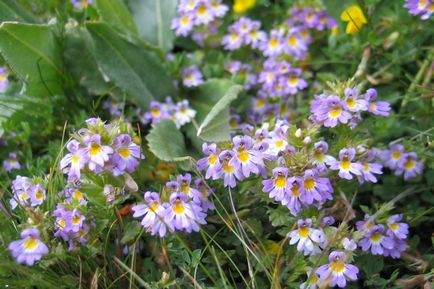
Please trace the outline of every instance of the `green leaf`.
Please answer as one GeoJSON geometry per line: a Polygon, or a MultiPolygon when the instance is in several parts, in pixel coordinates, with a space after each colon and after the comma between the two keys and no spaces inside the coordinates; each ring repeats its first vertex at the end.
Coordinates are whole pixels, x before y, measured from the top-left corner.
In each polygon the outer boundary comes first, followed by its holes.
{"type": "Polygon", "coordinates": [[[130,0],[128,3],[133,15],[134,20],[138,29],[139,35],[146,41],[158,47],[167,52],[172,49],[175,36],[173,32],[170,28],[172,19],[175,17],[176,12],[177,0],[155,0],[151,1],[135,0],[130,0]]]}
{"type": "Polygon", "coordinates": [[[38,22],[32,15],[15,0],[4,0],[0,1],[0,22],[11,21],[25,22],[30,23],[34,23],[38,22]]]}
{"type": "Polygon", "coordinates": [[[178,129],[173,121],[168,119],[167,119],[157,122],[159,123],[154,124],[150,132],[146,138],[150,150],[155,156],[164,161],[182,161],[188,159],[185,148],[184,138],[182,133],[178,129]]]}
{"type": "Polygon", "coordinates": [[[127,7],[122,0],[96,0],[95,4],[99,13],[101,17],[106,23],[127,34],[137,34],[137,29],[132,17],[127,7]]]}
{"type": "Polygon", "coordinates": [[[2,124],[6,121],[13,115],[15,111],[19,110],[23,105],[23,104],[18,101],[17,102],[17,97],[13,97],[4,95],[0,95],[0,136],[4,133],[2,124]]]}
{"type": "Polygon", "coordinates": [[[141,226],[139,222],[130,222],[129,224],[128,222],[124,229],[124,233],[122,238],[121,240],[121,244],[126,244],[130,241],[134,240],[137,237],[141,230],[141,226]]]}
{"type": "Polygon", "coordinates": [[[212,108],[203,121],[198,130],[197,135],[201,138],[206,141],[219,142],[223,141],[230,140],[230,128],[229,124],[230,116],[229,107],[232,101],[234,101],[242,90],[242,86],[238,85],[234,85],[228,89],[223,96],[212,108]]]}
{"type": "Polygon", "coordinates": [[[149,108],[149,102],[155,99],[162,100],[167,96],[175,93],[172,81],[162,65],[156,57],[154,53],[148,51],[129,42],[116,33],[107,25],[103,23],[87,23],[86,26],[94,41],[94,54],[99,65],[104,74],[120,88],[124,90],[131,99],[133,101],[145,108],[149,108]]]}
{"type": "Polygon", "coordinates": [[[53,33],[47,25],[40,25],[5,22],[0,25],[0,49],[1,53],[8,64],[12,69],[27,85],[26,90],[26,94],[30,96],[46,96],[50,95],[63,94],[62,82],[63,70],[59,47],[53,33]]]}

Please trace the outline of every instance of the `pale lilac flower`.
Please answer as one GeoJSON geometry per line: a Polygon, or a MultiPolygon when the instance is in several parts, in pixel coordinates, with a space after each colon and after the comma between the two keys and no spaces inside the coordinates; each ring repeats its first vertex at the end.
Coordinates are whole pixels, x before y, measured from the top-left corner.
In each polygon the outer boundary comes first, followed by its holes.
{"type": "Polygon", "coordinates": [[[144,118],[144,123],[155,123],[162,119],[166,119],[170,117],[164,106],[159,102],[157,101],[151,101],[150,106],[150,110],[149,112],[145,112],[143,116],[144,118]]]}
{"type": "Polygon", "coordinates": [[[393,249],[393,243],[392,239],[385,234],[385,229],[383,225],[379,224],[380,225],[373,225],[369,231],[365,233],[365,238],[359,241],[359,245],[362,249],[362,250],[366,252],[370,249],[373,255],[384,255],[384,248],[389,249],[393,249]]]}
{"type": "Polygon", "coordinates": [[[183,100],[179,102],[178,102],[176,106],[176,109],[174,113],[173,118],[175,123],[178,128],[186,124],[191,122],[192,120],[196,115],[196,111],[189,106],[189,104],[188,100],[183,100]]]}
{"type": "Polygon", "coordinates": [[[159,195],[157,192],[151,192],[149,191],[144,194],[144,199],[145,203],[136,205],[132,207],[133,217],[138,218],[142,218],[141,225],[148,231],[153,235],[158,235],[163,238],[167,233],[167,227],[165,223],[165,214],[168,204],[166,203],[161,203],[159,195]]]}
{"type": "Polygon", "coordinates": [[[396,238],[401,239],[407,239],[407,236],[409,232],[409,228],[408,224],[398,221],[401,221],[403,216],[402,214],[398,214],[392,216],[388,218],[387,222],[388,228],[389,228],[387,233],[395,236],[396,238]]]}
{"type": "Polygon", "coordinates": [[[417,176],[421,174],[423,170],[423,163],[417,160],[417,154],[413,152],[410,152],[405,154],[403,158],[398,164],[395,173],[395,175],[404,175],[404,180],[408,180],[417,176]]]}
{"type": "Polygon", "coordinates": [[[191,174],[188,173],[184,175],[178,175],[176,180],[179,185],[178,192],[184,193],[189,199],[193,199],[195,202],[200,204],[201,194],[197,189],[191,186],[191,183],[192,179],[191,174]]]}
{"type": "Polygon", "coordinates": [[[134,172],[139,164],[139,160],[144,159],[144,155],[141,152],[141,148],[131,140],[131,137],[127,134],[122,134],[117,136],[113,142],[113,146],[114,152],[110,159],[111,164],[113,167],[113,174],[116,176],[123,174],[126,170],[129,174],[130,173],[134,172]]]}
{"type": "Polygon", "coordinates": [[[171,23],[171,29],[175,31],[175,35],[178,36],[187,36],[192,32],[194,23],[193,16],[190,14],[185,14],[173,19],[171,23]]]}
{"type": "Polygon", "coordinates": [[[267,39],[266,39],[259,44],[259,49],[263,52],[264,56],[271,57],[279,56],[281,53],[283,49],[283,31],[273,30],[272,29],[270,33],[267,39]]]}
{"type": "Polygon", "coordinates": [[[309,205],[316,201],[322,203],[332,199],[333,188],[328,178],[320,177],[317,171],[310,169],[306,170],[302,179],[302,185],[301,190],[302,194],[301,198],[303,202],[307,205],[309,205]]]}
{"type": "Polygon", "coordinates": [[[102,168],[109,159],[110,155],[113,153],[113,149],[109,146],[101,144],[101,136],[98,134],[91,135],[87,135],[83,137],[83,141],[86,146],[84,149],[84,153],[88,158],[88,166],[91,171],[97,171],[102,168]]]}
{"type": "Polygon", "coordinates": [[[236,74],[241,68],[242,64],[240,61],[229,61],[224,64],[224,69],[230,73],[232,74],[236,74]]]}
{"type": "Polygon", "coordinates": [[[78,141],[73,139],[73,140],[69,141],[66,147],[69,153],[64,156],[60,162],[60,168],[64,173],[68,174],[68,181],[80,180],[81,171],[84,167],[87,161],[88,163],[89,158],[86,154],[85,150],[81,146],[78,141]]]}
{"type": "Polygon", "coordinates": [[[226,14],[229,9],[230,8],[226,5],[222,4],[222,1],[220,0],[211,0],[210,3],[210,7],[213,15],[215,15],[215,17],[221,18],[226,14]]]}
{"type": "Polygon", "coordinates": [[[205,143],[202,146],[202,151],[207,157],[201,158],[203,159],[198,160],[197,165],[198,165],[198,169],[202,171],[206,169],[205,179],[213,178],[211,179],[217,179],[222,168],[220,163],[219,154],[220,152],[216,144],[212,144],[208,145],[209,144],[205,143]]]}
{"type": "Polygon", "coordinates": [[[200,71],[197,66],[193,65],[192,66],[185,68],[183,72],[183,84],[187,87],[193,87],[198,86],[204,82],[202,73],[200,71]]]}
{"type": "Polygon", "coordinates": [[[373,174],[382,174],[382,165],[379,163],[372,162],[375,158],[376,157],[376,153],[374,150],[370,150],[365,156],[364,155],[360,161],[361,166],[362,165],[361,175],[357,176],[360,183],[362,183],[365,181],[376,183],[377,181],[377,177],[373,174]]]}
{"type": "Polygon", "coordinates": [[[202,25],[202,24],[206,25],[210,23],[214,18],[213,12],[210,6],[209,0],[205,1],[206,0],[198,0],[196,2],[194,11],[192,12],[195,16],[194,21],[195,25],[202,25]]]}
{"type": "Polygon", "coordinates": [[[201,194],[200,200],[196,199],[197,200],[192,200],[194,201],[199,205],[200,205],[204,213],[208,212],[210,210],[214,210],[215,208],[214,203],[209,199],[210,197],[213,193],[213,191],[207,187],[203,181],[199,178],[195,180],[194,185],[194,186],[201,194]]]}
{"type": "Polygon", "coordinates": [[[306,272],[307,276],[307,280],[303,283],[300,285],[300,289],[313,289],[322,288],[324,282],[320,280],[319,276],[311,269],[313,268],[308,268],[310,269],[306,272]]]}
{"type": "Polygon", "coordinates": [[[391,169],[396,169],[398,166],[398,164],[402,163],[403,160],[405,156],[404,150],[404,146],[403,146],[399,144],[390,144],[389,146],[389,150],[384,150],[381,156],[382,160],[385,161],[385,166],[386,166],[391,169]]]}
{"type": "Polygon", "coordinates": [[[7,69],[3,67],[0,67],[0,93],[2,93],[6,91],[9,81],[8,79],[9,73],[7,69]]]}
{"type": "Polygon", "coordinates": [[[324,141],[319,141],[314,144],[314,148],[313,161],[312,163],[316,165],[320,171],[324,171],[328,168],[326,168],[326,164],[329,165],[336,160],[335,158],[331,156],[326,154],[328,150],[328,144],[324,141]]]}
{"type": "Polygon", "coordinates": [[[345,250],[350,251],[352,251],[356,250],[357,246],[356,242],[353,240],[346,237],[343,239],[342,240],[342,244],[345,250]]]}
{"type": "Polygon", "coordinates": [[[173,193],[170,197],[170,204],[164,213],[165,219],[168,225],[171,230],[184,230],[190,233],[194,231],[198,232],[200,228],[199,229],[199,224],[206,224],[205,217],[206,216],[203,212],[201,207],[196,204],[195,202],[187,200],[187,196],[183,193],[173,193]]]}
{"type": "Polygon", "coordinates": [[[222,40],[222,44],[225,50],[235,50],[239,49],[242,45],[243,43],[243,39],[239,32],[234,29],[229,29],[230,34],[224,36],[222,40]]]}
{"type": "Polygon", "coordinates": [[[296,28],[292,28],[288,30],[288,31],[284,41],[283,50],[285,53],[297,59],[302,59],[306,56],[308,49],[307,41],[303,39],[302,35],[301,37],[300,29],[296,28]]]}
{"type": "Polygon", "coordinates": [[[301,90],[305,89],[308,85],[306,81],[302,78],[301,79],[302,70],[298,68],[293,68],[295,69],[289,69],[288,72],[288,76],[286,77],[282,77],[280,78],[282,82],[281,84],[284,86],[284,92],[288,94],[294,95],[295,94],[300,90],[301,90]]]}
{"type": "Polygon", "coordinates": [[[326,237],[322,231],[322,230],[312,228],[312,219],[306,219],[304,220],[298,220],[297,225],[298,228],[288,233],[288,237],[290,238],[290,245],[293,245],[297,243],[297,250],[304,253],[304,255],[312,255],[316,254],[320,252],[319,246],[327,242],[326,237]]]}
{"type": "Polygon", "coordinates": [[[5,172],[9,172],[13,170],[14,169],[20,169],[21,167],[20,162],[19,164],[18,159],[16,153],[9,153],[9,158],[4,160],[3,163],[3,168],[5,172]]]}
{"type": "Polygon", "coordinates": [[[345,124],[350,120],[351,114],[344,110],[344,103],[338,96],[334,95],[322,95],[316,95],[314,100],[311,104],[311,112],[313,113],[313,117],[314,121],[318,123],[322,123],[326,127],[333,127],[337,126],[339,122],[345,124]]]}
{"type": "Polygon", "coordinates": [[[266,152],[271,155],[276,156],[281,152],[285,150],[288,146],[288,125],[285,124],[281,122],[277,122],[275,127],[273,131],[269,134],[270,138],[268,142],[269,144],[269,148],[266,152]]]}
{"type": "Polygon", "coordinates": [[[30,190],[30,204],[32,207],[41,205],[44,200],[45,200],[46,196],[46,192],[42,185],[40,184],[36,184],[32,186],[30,190]]]}
{"type": "Polygon", "coordinates": [[[287,182],[288,182],[288,186],[287,195],[284,197],[282,201],[282,205],[286,206],[290,211],[290,212],[293,216],[297,216],[300,213],[301,209],[302,200],[303,196],[303,192],[301,190],[302,183],[302,179],[298,177],[290,177],[287,182]]]}
{"type": "Polygon", "coordinates": [[[247,136],[237,136],[233,138],[234,148],[234,154],[232,158],[229,163],[229,165],[233,166],[236,170],[240,170],[245,177],[249,177],[251,173],[255,174],[259,174],[260,168],[264,166],[262,154],[253,148],[253,141],[251,137],[247,136]]]}
{"type": "Polygon", "coordinates": [[[329,286],[333,287],[337,285],[341,288],[345,287],[347,282],[347,278],[353,281],[357,280],[357,274],[359,273],[359,269],[355,266],[351,264],[346,263],[347,259],[345,253],[338,251],[332,251],[329,256],[329,264],[321,265],[316,271],[322,281],[329,280],[329,286]]]}
{"type": "Polygon", "coordinates": [[[368,108],[368,103],[367,99],[359,98],[357,86],[353,88],[346,88],[345,91],[345,98],[344,103],[345,109],[346,109],[352,112],[366,111],[368,108]]]}
{"type": "Polygon", "coordinates": [[[48,253],[48,248],[40,239],[40,235],[38,230],[34,228],[29,228],[22,231],[21,236],[21,240],[17,240],[10,243],[8,247],[12,255],[18,263],[22,263],[28,266],[32,266],[34,263],[42,258],[42,256],[48,253]]]}
{"type": "Polygon", "coordinates": [[[289,190],[288,175],[288,169],[284,167],[275,167],[272,172],[272,178],[262,181],[263,186],[262,191],[266,193],[269,193],[269,197],[281,202],[286,199],[289,190]]]}
{"type": "Polygon", "coordinates": [[[267,38],[267,34],[263,31],[259,30],[261,25],[262,24],[258,21],[252,21],[251,29],[250,30],[248,34],[245,38],[245,43],[249,45],[254,49],[258,48],[261,42],[265,41],[267,38]]]}
{"type": "Polygon", "coordinates": [[[71,0],[71,2],[75,8],[79,9],[84,8],[86,8],[88,5],[93,3],[93,0],[71,0]]]}
{"type": "Polygon", "coordinates": [[[341,149],[339,153],[339,161],[337,160],[331,163],[330,168],[330,169],[335,170],[339,170],[339,176],[342,178],[349,180],[353,179],[353,178],[352,174],[356,175],[360,175],[362,174],[363,166],[360,164],[351,162],[354,158],[356,153],[354,148],[344,148],[346,149],[341,149]]]}
{"type": "Polygon", "coordinates": [[[434,2],[431,0],[406,0],[406,2],[403,6],[408,9],[410,14],[415,15],[421,15],[421,20],[426,20],[431,17],[431,16],[434,12],[434,2]]]}
{"type": "Polygon", "coordinates": [[[230,150],[226,150],[222,151],[219,157],[222,164],[222,168],[218,174],[218,178],[222,178],[223,176],[224,182],[224,187],[228,187],[234,188],[236,185],[236,180],[243,180],[244,178],[243,173],[231,164],[231,160],[234,158],[235,152],[234,152],[230,150]]]}
{"type": "Polygon", "coordinates": [[[374,115],[385,116],[385,117],[389,115],[390,113],[391,108],[389,103],[385,101],[375,101],[377,97],[377,92],[375,89],[371,88],[367,90],[365,95],[365,99],[368,103],[368,111],[374,114],[374,115]]]}

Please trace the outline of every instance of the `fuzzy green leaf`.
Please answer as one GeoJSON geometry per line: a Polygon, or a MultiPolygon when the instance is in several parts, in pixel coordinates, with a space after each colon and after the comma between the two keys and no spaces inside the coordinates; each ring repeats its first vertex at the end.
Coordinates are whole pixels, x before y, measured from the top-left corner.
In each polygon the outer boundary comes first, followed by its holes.
{"type": "Polygon", "coordinates": [[[157,58],[154,53],[148,51],[129,42],[116,33],[107,25],[103,23],[87,23],[87,27],[94,41],[94,54],[99,65],[104,74],[120,88],[124,90],[131,99],[133,101],[145,108],[149,108],[149,102],[155,99],[162,100],[167,96],[174,94],[174,88],[170,78],[157,58]]]}
{"type": "Polygon", "coordinates": [[[137,29],[133,19],[127,7],[122,0],[109,0],[111,1],[103,0],[96,0],[95,4],[99,13],[104,21],[110,25],[123,32],[127,34],[137,34],[137,29]]]}
{"type": "Polygon", "coordinates": [[[45,96],[50,95],[63,94],[62,82],[63,72],[60,50],[54,35],[47,25],[24,24],[20,23],[5,22],[0,25],[0,51],[6,61],[12,69],[27,85],[26,94],[30,96],[45,96]]]}
{"type": "Polygon", "coordinates": [[[14,21],[30,23],[37,23],[38,21],[24,8],[15,0],[4,0],[0,1],[0,22],[9,21],[14,21]]]}
{"type": "Polygon", "coordinates": [[[229,88],[216,104],[214,105],[205,118],[199,128],[197,134],[199,137],[206,141],[218,142],[225,141],[230,139],[230,129],[229,122],[230,118],[229,107],[232,101],[234,101],[242,90],[242,86],[238,85],[234,85],[229,88]]]}
{"type": "Polygon", "coordinates": [[[135,0],[129,0],[129,6],[132,12],[134,20],[137,26],[139,34],[144,40],[160,48],[165,51],[169,51],[173,48],[173,44],[175,37],[173,32],[170,28],[171,24],[171,20],[175,17],[176,12],[177,0],[155,0],[151,1],[135,0]]]}
{"type": "Polygon", "coordinates": [[[171,120],[165,119],[167,120],[162,120],[155,124],[146,138],[150,150],[155,156],[164,161],[182,161],[188,159],[186,151],[183,134],[179,131],[174,122],[171,120]]]}

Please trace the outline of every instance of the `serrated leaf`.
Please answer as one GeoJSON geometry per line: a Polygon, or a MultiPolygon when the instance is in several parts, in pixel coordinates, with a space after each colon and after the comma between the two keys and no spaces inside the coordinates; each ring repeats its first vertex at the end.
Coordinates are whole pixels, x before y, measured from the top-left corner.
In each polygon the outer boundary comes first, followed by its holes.
{"type": "Polygon", "coordinates": [[[130,8],[140,36],[146,41],[160,48],[165,51],[170,51],[173,47],[175,36],[173,32],[170,28],[172,19],[175,17],[176,13],[177,0],[155,0],[151,1],[135,0],[130,0],[128,3],[130,8]]]}
{"type": "Polygon", "coordinates": [[[30,23],[37,23],[38,21],[24,8],[15,0],[4,0],[0,1],[0,22],[10,21],[14,21],[30,23]]]}
{"type": "Polygon", "coordinates": [[[150,101],[155,99],[162,100],[167,96],[175,93],[172,81],[154,53],[150,52],[143,48],[129,42],[112,30],[108,25],[103,23],[94,22],[85,24],[94,41],[94,55],[102,71],[120,88],[126,92],[130,99],[140,105],[145,109],[149,108],[150,101]]]}
{"type": "MultiPolygon", "coordinates": [[[[102,18],[106,23],[127,34],[137,34],[137,29],[133,19],[127,7],[122,0],[96,0],[95,4],[98,11],[102,18]]],[[[147,0],[143,2],[148,2],[147,0]]]]}
{"type": "Polygon", "coordinates": [[[6,61],[12,69],[27,85],[26,94],[30,96],[46,96],[50,95],[63,94],[62,82],[63,72],[60,50],[54,35],[47,25],[25,24],[19,23],[5,22],[0,25],[0,51],[6,61]]]}
{"type": "Polygon", "coordinates": [[[207,115],[200,126],[197,135],[201,138],[206,141],[218,142],[225,141],[230,139],[230,129],[229,122],[230,118],[229,107],[232,101],[234,101],[242,90],[242,86],[238,85],[234,85],[228,89],[221,99],[216,103],[207,115]]]}
{"type": "Polygon", "coordinates": [[[150,151],[158,158],[164,161],[182,161],[188,159],[185,147],[184,136],[178,129],[175,124],[172,120],[166,119],[167,120],[162,120],[155,124],[153,126],[150,132],[146,138],[150,151]]]}

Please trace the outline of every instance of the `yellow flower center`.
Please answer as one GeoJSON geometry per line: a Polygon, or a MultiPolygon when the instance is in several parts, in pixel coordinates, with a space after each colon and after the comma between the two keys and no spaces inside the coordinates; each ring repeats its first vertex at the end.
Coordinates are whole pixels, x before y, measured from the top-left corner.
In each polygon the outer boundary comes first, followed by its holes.
{"type": "Polygon", "coordinates": [[[274,38],[270,40],[269,45],[271,48],[275,48],[278,44],[278,39],[274,38]]]}
{"type": "Polygon", "coordinates": [[[348,98],[346,102],[346,103],[349,108],[354,108],[356,107],[356,103],[354,99],[355,98],[348,98]]]}
{"type": "Polygon", "coordinates": [[[382,239],[382,235],[379,233],[373,233],[370,238],[371,242],[377,243],[378,242],[382,239]]]}
{"type": "Polygon", "coordinates": [[[153,201],[152,206],[149,207],[150,211],[155,212],[156,212],[157,208],[158,210],[159,204],[157,201],[153,201]]]}
{"type": "Polygon", "coordinates": [[[66,225],[66,221],[64,219],[60,219],[58,222],[59,227],[64,228],[66,225]]]}
{"type": "Polygon", "coordinates": [[[284,146],[284,141],[283,140],[279,140],[275,142],[275,146],[278,148],[280,148],[284,146]]]}
{"type": "Polygon", "coordinates": [[[80,223],[81,219],[79,215],[78,217],[77,215],[73,217],[72,218],[72,223],[76,225],[76,224],[80,223]]]}
{"type": "Polygon", "coordinates": [[[286,180],[285,176],[281,175],[279,175],[274,181],[274,183],[275,187],[280,188],[284,188],[286,185],[286,180]]]}
{"type": "Polygon", "coordinates": [[[190,21],[188,17],[186,16],[185,16],[181,18],[181,23],[182,25],[186,25],[189,24],[190,21]]]}
{"type": "Polygon", "coordinates": [[[370,103],[369,106],[371,110],[376,110],[376,104],[374,103],[370,103]]]}
{"type": "Polygon", "coordinates": [[[298,229],[298,233],[301,238],[306,238],[308,237],[310,232],[310,228],[306,226],[302,226],[302,227],[298,229]]]}
{"type": "Polygon", "coordinates": [[[287,41],[290,46],[293,47],[297,44],[297,40],[296,38],[291,36],[292,37],[288,37],[287,41]]]}
{"type": "Polygon", "coordinates": [[[341,112],[341,108],[340,106],[336,106],[331,110],[330,110],[328,114],[329,114],[330,117],[334,118],[338,118],[341,114],[342,110],[341,112]]]}
{"type": "Polygon", "coordinates": [[[186,183],[188,182],[183,181],[180,185],[180,191],[186,193],[188,196],[190,193],[190,188],[188,184],[186,183]]]}
{"type": "Polygon", "coordinates": [[[317,284],[318,283],[318,279],[315,274],[312,274],[311,278],[310,276],[310,283],[313,284],[317,284]]]}
{"type": "Polygon", "coordinates": [[[393,150],[392,157],[394,159],[399,159],[401,156],[401,152],[397,150],[395,150],[394,152],[393,150]]]}
{"type": "Polygon", "coordinates": [[[414,168],[415,166],[415,162],[411,159],[409,159],[405,162],[404,167],[406,170],[410,170],[414,168]]]}
{"type": "Polygon", "coordinates": [[[238,158],[242,163],[243,161],[243,163],[248,161],[250,157],[249,153],[247,151],[243,150],[243,151],[238,152],[238,158]]]}
{"type": "Polygon", "coordinates": [[[428,7],[428,11],[431,12],[433,12],[434,10],[434,4],[430,4],[428,7]]]}
{"type": "Polygon", "coordinates": [[[208,163],[211,165],[214,165],[216,163],[218,156],[213,154],[214,155],[210,155],[208,159],[208,163]]]}
{"type": "Polygon", "coordinates": [[[78,190],[73,193],[73,197],[78,200],[82,200],[83,198],[83,194],[79,191],[78,190]]]}
{"type": "Polygon", "coordinates": [[[224,165],[223,166],[223,170],[227,173],[233,173],[234,169],[234,167],[230,165],[226,164],[224,165]]]}
{"type": "Polygon", "coordinates": [[[323,155],[321,152],[317,151],[314,154],[314,159],[320,162],[324,161],[325,159],[324,153],[323,155]]]}
{"type": "Polygon", "coordinates": [[[290,84],[294,86],[297,85],[298,81],[298,78],[293,76],[289,78],[288,81],[290,84]]]}
{"type": "Polygon", "coordinates": [[[24,201],[28,199],[29,197],[30,196],[26,193],[22,193],[18,195],[18,198],[20,201],[24,201]]]}
{"type": "Polygon", "coordinates": [[[128,158],[131,154],[131,151],[127,148],[120,148],[118,151],[119,155],[124,158],[128,158]]]}
{"type": "Polygon", "coordinates": [[[161,114],[161,110],[160,112],[159,108],[153,108],[151,111],[151,115],[154,117],[159,117],[161,114]]]}
{"type": "Polygon", "coordinates": [[[345,264],[342,262],[338,260],[334,260],[329,266],[331,271],[335,273],[341,273],[343,272],[345,268],[345,264]]]}
{"type": "Polygon", "coordinates": [[[418,8],[421,9],[425,8],[425,5],[426,7],[428,1],[426,0],[420,0],[418,4],[418,8]]]}
{"type": "Polygon", "coordinates": [[[298,184],[294,184],[291,190],[293,195],[297,197],[300,196],[299,186],[298,184]]]}
{"type": "Polygon", "coordinates": [[[392,223],[391,225],[390,223],[390,227],[393,231],[397,231],[398,229],[398,225],[396,223],[392,223]]]}
{"type": "Polygon", "coordinates": [[[204,5],[200,5],[197,11],[197,14],[201,16],[205,15],[207,12],[207,7],[204,5]]]}
{"type": "Polygon", "coordinates": [[[308,179],[304,180],[304,186],[306,190],[311,190],[315,188],[316,183],[314,179],[312,178],[306,178],[308,179]]]}
{"type": "Polygon", "coordinates": [[[71,162],[74,163],[78,163],[80,161],[80,157],[79,156],[75,156],[75,155],[71,157],[71,162]]]}
{"type": "Polygon", "coordinates": [[[173,205],[173,209],[174,213],[179,214],[183,214],[185,210],[184,206],[183,205],[181,200],[175,200],[173,205]]]}
{"type": "Polygon", "coordinates": [[[363,165],[363,171],[368,172],[369,170],[370,169],[368,164],[366,163],[361,164],[363,165]]]}
{"type": "Polygon", "coordinates": [[[99,154],[101,150],[101,146],[100,145],[96,143],[92,143],[90,148],[89,150],[89,154],[93,156],[99,154]]]}
{"type": "Polygon", "coordinates": [[[0,82],[6,81],[5,80],[7,76],[6,75],[6,74],[0,74],[0,82]]]}
{"type": "Polygon", "coordinates": [[[32,251],[37,247],[38,243],[38,239],[37,239],[33,237],[28,237],[23,243],[23,245],[27,252],[28,251],[32,251]]]}
{"type": "Polygon", "coordinates": [[[238,40],[239,39],[239,35],[234,33],[232,33],[230,38],[232,42],[234,42],[238,40]]]}
{"type": "Polygon", "coordinates": [[[40,190],[38,190],[35,195],[36,199],[42,199],[44,195],[42,191],[40,190]]]}
{"type": "Polygon", "coordinates": [[[256,101],[255,106],[258,108],[262,108],[265,104],[265,102],[261,99],[260,99],[256,101]]]}

